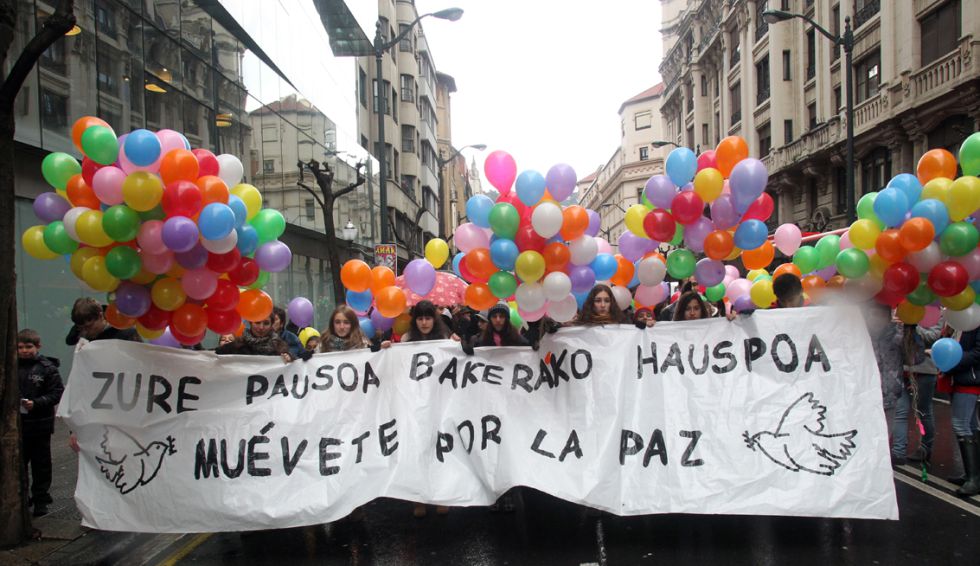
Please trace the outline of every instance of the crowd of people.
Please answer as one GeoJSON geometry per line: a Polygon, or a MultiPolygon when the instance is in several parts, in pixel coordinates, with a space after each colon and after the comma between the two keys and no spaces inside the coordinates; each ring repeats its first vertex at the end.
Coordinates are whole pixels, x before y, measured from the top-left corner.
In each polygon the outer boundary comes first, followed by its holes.
{"type": "MultiPolygon", "coordinates": [[[[463,352],[472,356],[475,347],[524,346],[537,349],[542,337],[567,325],[591,326],[629,324],[644,330],[662,321],[687,321],[718,317],[736,318],[724,302],[710,303],[702,297],[693,278],[680,282],[677,295],[655,307],[639,306],[621,310],[609,286],[600,283],[591,290],[574,320],[563,325],[546,318],[516,327],[511,322],[510,306],[502,302],[483,312],[461,306],[442,308],[424,299],[412,307],[409,327],[402,335],[391,331],[368,336],[361,329],[357,313],[347,305],[339,305],[332,312],[325,330],[291,326],[283,309],[276,307],[265,320],[253,322],[238,335],[221,335],[215,353],[281,357],[284,363],[310,359],[315,352],[334,352],[367,349],[377,351],[394,343],[451,339],[459,342],[463,352]]],[[[964,473],[948,480],[959,486],[957,493],[964,496],[980,495],[980,435],[977,406],[980,395],[980,341],[977,330],[959,332],[941,324],[931,327],[901,324],[886,305],[867,303],[865,317],[881,377],[883,404],[890,437],[893,466],[912,462],[929,466],[936,437],[933,398],[936,391],[950,394],[953,434],[960,450],[964,473]],[[927,353],[931,345],[941,337],[957,338],[964,351],[961,363],[947,372],[939,372],[927,353]],[[916,451],[908,454],[910,421],[922,435],[916,451]]],[[[50,440],[53,433],[55,408],[64,390],[57,360],[40,354],[41,338],[35,331],[26,328],[17,334],[18,374],[21,391],[23,457],[31,473],[31,501],[35,517],[46,514],[50,503],[51,465],[50,440]]],[[[90,297],[76,300],[71,313],[72,325],[65,342],[72,346],[83,338],[90,341],[112,339],[142,341],[134,329],[116,329],[107,323],[102,305],[90,297]]],[[[773,280],[777,308],[798,308],[806,305],[801,280],[788,273],[773,280]]],[[[505,494],[492,509],[514,510],[512,494],[505,494]]],[[[416,502],[413,515],[424,518],[428,506],[416,502]]],[[[68,441],[76,452],[80,449],[73,434],[68,441]]],[[[435,512],[446,514],[449,508],[438,506],[435,512]]]]}

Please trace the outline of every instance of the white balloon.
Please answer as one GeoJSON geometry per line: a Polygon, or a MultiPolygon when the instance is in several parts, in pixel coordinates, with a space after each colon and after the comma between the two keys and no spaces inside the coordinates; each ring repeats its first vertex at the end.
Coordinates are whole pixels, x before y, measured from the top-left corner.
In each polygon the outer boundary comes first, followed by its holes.
{"type": "Polygon", "coordinates": [[[637,276],[641,284],[648,286],[652,286],[659,285],[664,279],[667,273],[665,264],[658,257],[649,257],[640,261],[637,270],[637,276]]]}
{"type": "Polygon", "coordinates": [[[211,253],[220,254],[228,253],[237,246],[238,240],[238,234],[237,230],[232,230],[226,237],[218,240],[209,240],[202,238],[201,243],[204,248],[211,253]]]}
{"type": "Polygon", "coordinates": [[[559,301],[550,302],[548,306],[548,316],[554,320],[561,323],[571,321],[576,315],[578,307],[574,295],[570,294],[559,301]]]}
{"type": "Polygon", "coordinates": [[[81,243],[81,240],[77,233],[76,228],[77,221],[80,215],[92,209],[84,207],[73,207],[65,214],[62,220],[64,228],[66,232],[72,240],[81,243]]]}
{"type": "Polygon", "coordinates": [[[954,329],[965,332],[973,330],[980,327],[980,308],[976,304],[972,304],[967,308],[960,311],[955,311],[945,308],[943,310],[943,316],[946,322],[954,329]]]}
{"type": "Polygon", "coordinates": [[[547,275],[543,281],[544,294],[549,301],[559,301],[563,299],[571,293],[571,280],[564,272],[552,272],[547,275]]]}
{"type": "Polygon", "coordinates": [[[594,238],[588,235],[584,235],[579,238],[569,243],[569,248],[572,265],[588,265],[595,259],[598,253],[598,247],[594,238]]]}
{"type": "Polygon", "coordinates": [[[529,312],[538,310],[544,307],[546,299],[544,288],[539,282],[523,282],[517,289],[515,293],[515,298],[520,308],[529,312]]]}
{"type": "Polygon", "coordinates": [[[937,264],[943,260],[943,256],[940,250],[939,244],[933,241],[927,247],[920,251],[912,253],[908,255],[908,262],[916,268],[921,273],[927,273],[937,264]]]}
{"type": "Polygon", "coordinates": [[[229,154],[222,154],[216,156],[219,166],[219,176],[229,188],[237,185],[241,183],[244,173],[244,169],[242,163],[236,156],[229,154]]]}
{"type": "Polygon", "coordinates": [[[620,309],[624,310],[629,307],[632,302],[632,296],[628,288],[620,286],[612,286],[611,288],[615,300],[620,309]]]}
{"type": "Polygon", "coordinates": [[[532,226],[537,233],[544,238],[550,238],[559,233],[563,222],[563,217],[561,209],[554,203],[547,202],[539,204],[535,207],[531,217],[531,222],[532,226]]]}

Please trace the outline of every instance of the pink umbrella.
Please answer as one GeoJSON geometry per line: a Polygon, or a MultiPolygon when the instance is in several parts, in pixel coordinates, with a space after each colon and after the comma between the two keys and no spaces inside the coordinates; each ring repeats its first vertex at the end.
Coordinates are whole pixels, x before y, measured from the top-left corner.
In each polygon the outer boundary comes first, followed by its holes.
{"type": "Polygon", "coordinates": [[[403,276],[396,277],[395,285],[405,291],[408,306],[413,306],[422,300],[428,300],[437,305],[447,307],[464,303],[464,293],[467,286],[466,282],[452,273],[443,271],[437,271],[435,283],[431,291],[424,297],[412,292],[408,287],[403,276]]]}

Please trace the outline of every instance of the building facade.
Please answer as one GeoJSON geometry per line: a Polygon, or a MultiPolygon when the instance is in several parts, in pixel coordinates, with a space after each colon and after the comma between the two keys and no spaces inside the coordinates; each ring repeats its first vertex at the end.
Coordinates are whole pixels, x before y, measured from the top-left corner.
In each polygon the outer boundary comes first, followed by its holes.
{"type": "Polygon", "coordinates": [[[660,71],[666,85],[662,100],[663,125],[670,141],[693,148],[713,148],[722,137],[738,134],[747,140],[751,155],[761,158],[770,172],[768,191],[777,204],[769,228],[790,221],[807,230],[821,231],[846,225],[846,69],[844,51],[801,18],[767,25],[762,14],[768,8],[806,15],[834,35],[842,35],[849,17],[854,33],[853,65],[856,199],[885,185],[895,173],[914,172],[918,157],[931,147],[954,150],[976,128],[980,119],[980,67],[974,64],[980,48],[980,12],[967,0],[914,0],[887,2],[876,0],[768,0],[662,0],[664,56],[660,71]]]}

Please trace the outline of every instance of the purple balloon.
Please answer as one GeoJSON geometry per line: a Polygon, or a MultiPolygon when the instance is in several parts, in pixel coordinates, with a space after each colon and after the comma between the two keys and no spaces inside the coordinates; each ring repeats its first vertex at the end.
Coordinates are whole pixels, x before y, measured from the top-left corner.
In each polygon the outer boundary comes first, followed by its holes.
{"type": "Polygon", "coordinates": [[[314,308],[312,303],[305,297],[296,297],[290,301],[287,307],[287,313],[289,320],[301,328],[312,325],[314,314],[314,308]]]}
{"type": "Polygon", "coordinates": [[[721,194],[710,206],[711,219],[716,229],[725,230],[736,225],[740,218],[740,214],[736,212],[730,194],[721,194]]]}
{"type": "Polygon", "coordinates": [[[130,317],[137,317],[141,316],[147,312],[152,304],[150,292],[146,287],[128,281],[124,281],[120,283],[115,292],[115,304],[120,313],[130,317]]]}
{"type": "Polygon", "coordinates": [[[647,253],[658,247],[658,243],[648,239],[637,236],[630,232],[626,231],[620,235],[618,242],[619,251],[628,261],[635,262],[647,253]]]}
{"type": "Polygon", "coordinates": [[[756,308],[754,303],[749,295],[742,295],[735,299],[732,306],[734,311],[738,313],[748,313],[753,312],[756,308]]]}
{"type": "Polygon", "coordinates": [[[722,282],[726,273],[725,266],[722,262],[708,258],[703,258],[697,262],[695,270],[695,275],[698,282],[706,287],[710,287],[722,282]]]}
{"type": "Polygon", "coordinates": [[[384,332],[392,328],[394,322],[393,318],[384,317],[376,308],[370,314],[370,319],[375,328],[376,331],[384,332]]]}
{"type": "Polygon", "coordinates": [[[814,273],[823,279],[827,280],[834,276],[837,272],[836,265],[831,265],[814,273]]]}
{"type": "Polygon", "coordinates": [[[190,250],[198,243],[199,237],[199,232],[196,224],[189,218],[182,216],[175,216],[165,220],[162,232],[162,239],[167,248],[177,253],[186,252],[190,250]]]}
{"type": "Polygon", "coordinates": [[[550,168],[545,177],[547,189],[553,198],[560,203],[568,198],[574,191],[577,181],[577,176],[574,170],[570,165],[564,164],[556,164],[550,168]]]}
{"type": "Polygon", "coordinates": [[[181,348],[181,344],[176,339],[168,326],[160,336],[149,340],[150,343],[159,346],[175,348],[181,348]]]}
{"type": "Polygon", "coordinates": [[[267,271],[273,273],[282,271],[288,267],[291,261],[291,251],[287,245],[277,240],[260,245],[256,251],[254,258],[261,270],[267,271]]]}
{"type": "Polygon", "coordinates": [[[699,253],[703,252],[703,246],[706,236],[715,229],[714,224],[708,219],[702,216],[684,228],[684,240],[688,248],[695,253],[699,253]]]}
{"type": "Polygon", "coordinates": [[[68,201],[55,192],[46,192],[39,195],[35,200],[33,204],[33,209],[37,217],[44,222],[48,223],[61,220],[64,216],[72,207],[68,201]]]}
{"type": "Polygon", "coordinates": [[[569,268],[568,274],[572,284],[572,292],[579,293],[590,291],[594,285],[596,280],[594,271],[588,265],[576,266],[574,265],[569,268]]]}
{"type": "Polygon", "coordinates": [[[406,284],[413,292],[421,296],[425,296],[431,291],[435,284],[436,273],[434,268],[426,259],[414,259],[405,268],[403,273],[406,284]]]}
{"type": "Polygon", "coordinates": [[[754,200],[761,196],[766,187],[768,179],[768,173],[764,165],[760,160],[753,158],[746,158],[736,164],[729,177],[729,185],[735,209],[741,214],[747,210],[754,200]]]}
{"type": "Polygon", "coordinates": [[[601,226],[601,219],[599,213],[591,209],[586,209],[589,219],[589,224],[586,230],[585,234],[594,237],[598,236],[601,226]]]}
{"type": "Polygon", "coordinates": [[[177,263],[182,267],[189,270],[198,269],[206,265],[208,258],[208,251],[198,242],[189,250],[184,252],[176,253],[174,257],[177,263]]]}
{"type": "Polygon", "coordinates": [[[677,188],[669,178],[665,175],[660,174],[650,177],[645,186],[644,192],[648,200],[656,207],[665,209],[669,209],[673,199],[677,192],[677,188]]]}

